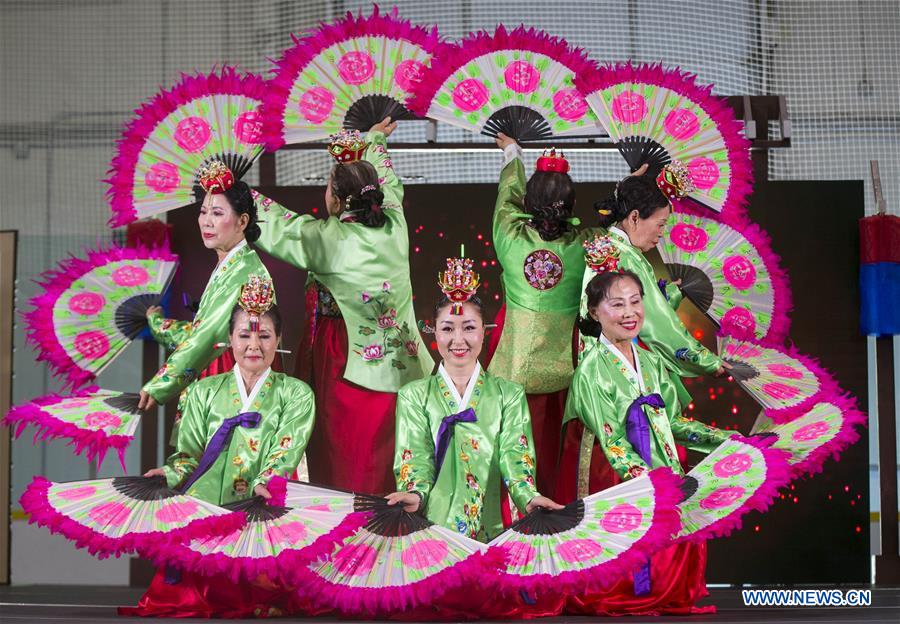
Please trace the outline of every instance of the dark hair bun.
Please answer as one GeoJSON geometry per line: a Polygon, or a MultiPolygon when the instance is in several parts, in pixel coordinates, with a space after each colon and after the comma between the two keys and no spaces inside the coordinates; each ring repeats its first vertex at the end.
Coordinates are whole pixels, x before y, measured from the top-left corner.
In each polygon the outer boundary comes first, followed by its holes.
{"type": "Polygon", "coordinates": [[[350,196],[348,199],[348,210],[353,216],[356,221],[364,224],[370,227],[380,227],[385,223],[386,219],[383,210],[384,194],[379,188],[368,188],[357,196],[350,196]]]}
{"type": "Polygon", "coordinates": [[[607,228],[625,219],[631,211],[636,210],[641,219],[650,218],[656,211],[668,207],[669,202],[658,187],[654,178],[646,174],[641,176],[629,176],[617,183],[617,192],[595,203],[593,208],[599,213],[599,226],[607,228]]]}
{"type": "Polygon", "coordinates": [[[575,186],[568,173],[538,171],[533,174],[526,185],[526,192],[524,200],[525,210],[534,217],[529,221],[529,225],[537,230],[542,240],[549,241],[555,240],[567,232],[571,227],[568,220],[572,215],[575,202],[575,186]]]}

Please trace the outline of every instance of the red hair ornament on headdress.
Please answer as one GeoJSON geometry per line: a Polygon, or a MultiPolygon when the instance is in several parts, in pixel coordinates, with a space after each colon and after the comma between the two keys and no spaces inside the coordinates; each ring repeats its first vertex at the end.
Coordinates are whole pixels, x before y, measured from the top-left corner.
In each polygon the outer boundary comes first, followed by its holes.
{"type": "Polygon", "coordinates": [[[226,164],[220,161],[213,161],[201,167],[198,171],[199,185],[209,194],[222,194],[233,186],[235,182],[235,178],[233,174],[226,164]]]}
{"type": "Polygon", "coordinates": [[[250,275],[247,283],[242,286],[238,304],[249,314],[249,331],[254,332],[259,332],[260,318],[274,305],[274,290],[272,280],[255,275],[250,275]]]}
{"type": "Polygon", "coordinates": [[[609,272],[619,272],[620,253],[618,249],[609,237],[598,235],[591,239],[584,241],[583,245],[586,255],[585,260],[588,267],[598,274],[609,272]]]}
{"type": "Polygon", "coordinates": [[[358,130],[350,130],[344,129],[339,133],[331,137],[331,141],[328,148],[329,154],[340,164],[347,164],[361,160],[368,145],[364,140],[358,130]]]}
{"type": "Polygon", "coordinates": [[[458,315],[462,314],[462,304],[470,300],[475,294],[479,285],[479,275],[472,270],[473,262],[470,258],[447,258],[447,269],[438,275],[438,283],[442,291],[452,303],[451,314],[458,315]]]}
{"type": "Polygon", "coordinates": [[[562,151],[558,153],[554,147],[548,153],[546,149],[536,163],[536,171],[543,172],[553,172],[566,174],[569,170],[569,164],[562,151]]]}
{"type": "Polygon", "coordinates": [[[662,168],[656,179],[656,182],[659,188],[670,202],[686,197],[689,193],[693,192],[695,188],[688,169],[681,161],[673,160],[662,168]]]}

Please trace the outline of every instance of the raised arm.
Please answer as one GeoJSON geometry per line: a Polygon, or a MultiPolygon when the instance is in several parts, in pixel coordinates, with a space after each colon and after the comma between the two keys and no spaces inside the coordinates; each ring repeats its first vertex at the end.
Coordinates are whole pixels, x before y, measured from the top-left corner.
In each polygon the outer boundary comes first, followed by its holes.
{"type": "Polygon", "coordinates": [[[387,150],[387,138],[396,127],[397,122],[391,122],[390,117],[372,127],[366,136],[367,148],[363,155],[364,159],[373,165],[376,169],[381,190],[385,197],[384,203],[385,207],[399,210],[403,210],[403,200],[404,192],[402,184],[394,171],[391,158],[387,150]]]}
{"type": "Polygon", "coordinates": [[[516,225],[522,223],[522,214],[524,210],[524,200],[526,185],[526,180],[521,147],[513,140],[501,134],[497,140],[498,146],[502,147],[504,155],[504,161],[498,186],[498,192],[493,219],[493,238],[495,246],[502,246],[505,240],[514,233],[513,229],[516,225]]]}
{"type": "Polygon", "coordinates": [[[278,203],[252,190],[258,213],[261,235],[254,244],[265,252],[294,266],[304,270],[309,269],[308,246],[309,230],[321,227],[323,222],[309,215],[300,215],[287,209],[278,203]]]}

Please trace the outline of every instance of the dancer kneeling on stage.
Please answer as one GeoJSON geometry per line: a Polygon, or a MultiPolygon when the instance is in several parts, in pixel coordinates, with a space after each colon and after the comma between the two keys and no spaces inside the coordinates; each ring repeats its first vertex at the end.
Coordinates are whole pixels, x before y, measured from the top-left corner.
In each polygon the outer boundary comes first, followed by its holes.
{"type": "Polygon", "coordinates": [[[534,450],[529,412],[522,386],[495,376],[482,369],[478,359],[483,347],[485,330],[480,299],[474,296],[478,278],[471,270],[471,259],[448,259],[448,268],[440,282],[445,293],[435,309],[435,336],[442,361],[437,374],[405,385],[399,392],[396,414],[396,443],[394,470],[399,491],[387,496],[391,504],[402,504],[410,513],[421,508],[430,520],[474,539],[487,542],[501,532],[501,482],[505,482],[516,506],[524,513],[538,507],[562,508],[536,490],[534,450]]]}
{"type": "MultiPolygon", "coordinates": [[[[270,370],[281,335],[281,316],[272,302],[272,282],[251,276],[250,282],[242,289],[240,303],[232,312],[230,322],[230,340],[236,363],[232,371],[200,380],[190,387],[184,405],[176,452],[163,467],[150,470],[145,476],[165,476],[169,485],[201,499],[221,505],[258,495],[270,499],[266,484],[272,476],[289,477],[295,470],[306,448],[314,422],[314,399],[311,389],[301,380],[270,370]]],[[[186,572],[179,575],[160,570],[136,608],[121,610],[123,614],[147,616],[215,617],[240,617],[293,611],[293,592],[276,586],[261,578],[256,583],[236,585],[223,576],[203,576],[186,572]]]]}
{"type": "MultiPolygon", "coordinates": [[[[573,424],[579,421],[594,434],[605,457],[591,458],[591,447],[582,450],[578,459],[578,497],[602,490],[628,479],[638,478],[651,468],[667,466],[678,474],[684,474],[675,450],[676,441],[695,451],[709,452],[733,434],[683,417],[676,387],[662,358],[653,352],[637,347],[634,342],[644,323],[643,289],[637,274],[618,268],[616,248],[609,246],[609,255],[603,263],[605,270],[593,277],[587,287],[588,317],[579,320],[581,332],[595,343],[576,369],[567,404],[565,422],[573,424]]],[[[568,598],[567,611],[574,614],[604,615],[627,614],[683,614],[703,612],[693,604],[707,594],[705,584],[706,544],[679,543],[656,553],[648,564],[604,592],[568,598]]],[[[564,456],[564,464],[573,459],[564,456]]]]}

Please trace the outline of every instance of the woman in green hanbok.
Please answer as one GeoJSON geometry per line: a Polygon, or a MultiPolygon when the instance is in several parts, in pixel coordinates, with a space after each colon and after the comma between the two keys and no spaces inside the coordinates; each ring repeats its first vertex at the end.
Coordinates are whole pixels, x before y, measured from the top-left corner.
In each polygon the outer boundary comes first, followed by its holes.
{"type": "Polygon", "coordinates": [[[536,453],[540,464],[539,485],[542,491],[551,492],[556,482],[556,469],[560,448],[560,433],[567,392],[574,369],[573,335],[581,296],[584,265],[583,240],[600,232],[599,228],[581,228],[573,214],[576,199],[575,186],[568,172],[570,166],[561,151],[546,152],[537,160],[535,172],[527,179],[521,147],[511,138],[499,133],[496,144],[503,149],[504,159],[493,218],[493,243],[502,271],[501,277],[504,300],[488,348],[489,372],[524,386],[531,416],[536,453]]]}
{"type": "Polygon", "coordinates": [[[211,364],[217,355],[228,363],[217,368],[229,369],[233,358],[216,345],[227,344],[229,319],[242,287],[252,275],[269,277],[266,268],[248,242],[253,242],[261,235],[257,220],[257,208],[248,185],[215,169],[218,174],[202,177],[200,181],[203,194],[198,194],[198,200],[202,200],[199,212],[198,223],[204,246],[217,254],[218,262],[205,287],[193,321],[182,321],[164,318],[160,307],[154,306],[147,310],[149,328],[156,341],[174,351],[160,369],[141,389],[139,407],[148,410],[158,404],[164,404],[176,397],[211,364]]]}
{"type": "Polygon", "coordinates": [[[319,404],[308,461],[310,479],[324,485],[358,492],[382,494],[394,488],[391,468],[394,445],[394,414],[397,392],[404,384],[431,374],[434,364],[419,334],[413,310],[409,262],[409,236],[403,209],[403,189],[387,151],[387,138],[397,125],[388,118],[373,127],[364,139],[357,133],[343,133],[333,141],[328,149],[337,162],[327,184],[325,198],[328,215],[325,219],[296,214],[269,200],[261,199],[262,234],[258,245],[268,253],[309,272],[306,349],[312,360],[311,380],[319,404]]]}
{"type": "Polygon", "coordinates": [[[387,497],[391,504],[401,504],[410,512],[420,510],[434,523],[448,527],[468,537],[486,542],[504,530],[501,518],[501,482],[505,484],[515,504],[523,514],[539,507],[562,508],[536,490],[536,466],[530,419],[523,386],[486,372],[477,361],[485,341],[481,302],[474,294],[478,278],[471,270],[471,259],[450,259],[443,284],[445,295],[435,309],[435,337],[442,360],[437,374],[405,385],[399,392],[396,413],[396,443],[394,469],[398,491],[387,497]]]}
{"type": "MultiPolygon", "coordinates": [[[[622,271],[619,252],[614,245],[607,244],[604,250],[594,249],[600,270],[586,288],[588,313],[579,323],[585,339],[595,343],[586,353],[576,369],[566,407],[565,422],[580,422],[596,439],[603,456],[592,458],[593,445],[581,448],[575,457],[565,457],[567,465],[575,458],[578,465],[577,489],[574,474],[566,469],[561,477],[571,479],[572,498],[584,496],[613,486],[621,481],[640,477],[649,469],[667,466],[678,474],[684,474],[675,449],[676,441],[693,450],[709,453],[733,434],[684,417],[678,391],[664,360],[654,352],[638,347],[634,342],[645,323],[644,288],[638,275],[630,271],[622,271]]],[[[568,598],[567,609],[570,613],[592,615],[680,613],[696,613],[694,603],[706,594],[704,575],[706,556],[705,545],[684,542],[655,553],[649,566],[635,571],[634,575],[601,592],[568,598]]]]}
{"type": "MultiPolygon", "coordinates": [[[[250,311],[235,305],[229,320],[231,346],[235,359],[234,368],[229,372],[199,380],[187,389],[175,452],[163,467],[152,469],[144,476],[165,476],[169,485],[208,502],[224,504],[249,498],[254,495],[271,498],[266,485],[272,476],[291,477],[304,453],[313,427],[315,407],[311,388],[301,380],[271,370],[281,332],[281,318],[277,307],[254,307],[253,301],[271,300],[271,282],[257,280],[242,292],[241,301],[250,311]]],[[[255,583],[233,583],[223,576],[206,576],[185,572],[178,579],[168,578],[164,570],[160,570],[137,607],[121,610],[126,615],[194,617],[243,617],[281,613],[297,609],[294,591],[278,587],[262,577],[255,583]]]]}

